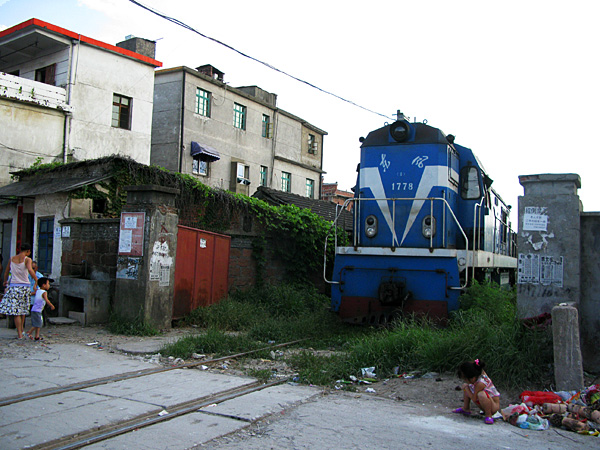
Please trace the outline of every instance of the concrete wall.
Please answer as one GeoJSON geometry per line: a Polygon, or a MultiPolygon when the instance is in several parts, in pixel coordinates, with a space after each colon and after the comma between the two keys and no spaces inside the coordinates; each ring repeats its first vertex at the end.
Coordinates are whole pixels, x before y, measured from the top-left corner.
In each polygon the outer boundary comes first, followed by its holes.
{"type": "MultiPolygon", "coordinates": [[[[268,167],[268,186],[281,190],[281,169],[292,173],[292,192],[301,195],[306,195],[306,177],[315,180],[315,192],[318,193],[321,163],[323,132],[307,124],[300,119],[248,94],[251,90],[243,92],[188,68],[177,68],[158,71],[155,78],[154,107],[151,162],[176,171],[188,174],[192,174],[193,159],[190,154],[192,140],[213,148],[219,152],[220,160],[209,163],[209,176],[196,175],[202,182],[213,187],[238,191],[234,177],[233,164],[239,162],[250,167],[248,196],[255,192],[260,182],[260,166],[268,167]],[[211,116],[207,117],[195,113],[197,87],[212,93],[211,116]],[[246,130],[233,127],[233,114],[234,102],[246,106],[246,130]],[[273,128],[272,138],[262,137],[262,115],[269,115],[273,128]],[[308,154],[308,132],[316,136],[319,146],[317,155],[308,154]],[[182,110],[181,106],[183,77],[185,81],[183,128],[181,122],[182,110]],[[286,169],[276,168],[276,156],[288,162],[286,169]]],[[[246,193],[245,188],[239,191],[246,193]]]]}
{"type": "Polygon", "coordinates": [[[0,166],[0,185],[5,185],[12,182],[10,172],[17,171],[31,166],[40,157],[43,163],[47,163],[62,159],[65,116],[62,111],[55,110],[25,103],[0,99],[0,109],[1,139],[0,148],[3,162],[0,166]]]}
{"type": "Polygon", "coordinates": [[[582,348],[582,352],[585,368],[592,372],[600,373],[600,357],[598,353],[598,343],[600,339],[600,292],[599,288],[600,284],[600,211],[581,214],[581,297],[580,312],[582,348]]]}
{"type": "Polygon", "coordinates": [[[77,51],[78,59],[72,88],[71,101],[74,110],[69,139],[69,146],[74,160],[92,159],[117,154],[130,157],[143,164],[150,164],[150,152],[154,79],[154,67],[119,55],[86,45],[81,45],[77,51]],[[111,126],[113,94],[120,94],[132,98],[131,129],[127,130],[111,126]]]}

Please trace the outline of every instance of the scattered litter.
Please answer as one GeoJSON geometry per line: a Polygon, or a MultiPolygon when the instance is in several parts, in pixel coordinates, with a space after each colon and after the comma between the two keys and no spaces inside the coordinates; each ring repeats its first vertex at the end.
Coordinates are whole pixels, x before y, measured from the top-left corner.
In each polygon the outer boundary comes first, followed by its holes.
{"type": "Polygon", "coordinates": [[[158,416],[164,416],[169,414],[166,410],[162,410],[159,414],[158,412],[158,416]]]}
{"type": "Polygon", "coordinates": [[[218,406],[216,405],[218,404],[215,403],[211,404],[205,407],[208,408],[210,408],[218,406]]]}
{"type": "Polygon", "coordinates": [[[268,344],[275,344],[275,341],[274,340],[270,340],[269,339],[268,344]]]}
{"type": "Polygon", "coordinates": [[[195,353],[192,353],[191,357],[194,359],[204,359],[206,356],[207,355],[195,353]]]}
{"type": "Polygon", "coordinates": [[[184,364],[186,362],[181,358],[176,358],[173,362],[174,365],[184,364]]]}
{"type": "Polygon", "coordinates": [[[421,378],[429,379],[438,377],[439,375],[438,373],[434,372],[428,372],[421,376],[421,378]]]}
{"type": "Polygon", "coordinates": [[[362,368],[361,371],[362,377],[371,378],[376,378],[375,369],[375,367],[365,367],[367,368],[362,368]]]}
{"type": "Polygon", "coordinates": [[[202,365],[200,366],[201,370],[207,370],[208,368],[208,366],[204,365],[202,365]]]}
{"type": "Polygon", "coordinates": [[[358,378],[352,375],[349,376],[349,377],[351,381],[356,382],[358,382],[358,378]]]}
{"type": "Polygon", "coordinates": [[[98,342],[90,342],[92,343],[88,343],[85,345],[90,346],[97,345],[100,343],[98,342]]]}
{"type": "Polygon", "coordinates": [[[376,393],[375,389],[371,388],[368,388],[364,391],[367,393],[376,393]]]}

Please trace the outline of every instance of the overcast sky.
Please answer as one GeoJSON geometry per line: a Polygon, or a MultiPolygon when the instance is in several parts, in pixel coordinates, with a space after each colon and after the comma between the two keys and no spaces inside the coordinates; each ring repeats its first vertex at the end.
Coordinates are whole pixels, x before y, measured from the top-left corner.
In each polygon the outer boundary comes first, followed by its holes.
{"type": "MultiPolygon", "coordinates": [[[[582,179],[581,197],[586,211],[600,211],[600,177],[596,172],[600,142],[596,135],[600,118],[599,68],[600,0],[505,0],[501,1],[433,0],[385,0],[368,2],[305,0],[301,2],[236,0],[224,1],[174,0],[139,0],[145,4],[239,50],[317,86],[384,115],[393,116],[397,110],[455,136],[457,143],[472,148],[494,181],[493,187],[516,210],[518,196],[524,192],[518,181],[518,175],[545,173],[578,173],[582,179]]],[[[114,45],[129,35],[158,40],[156,58],[166,67],[212,65],[225,73],[225,81],[232,86],[257,85],[278,95],[278,106],[329,132],[324,144],[325,182],[339,182],[340,188],[348,190],[354,185],[359,154],[359,137],[383,125],[387,119],[356,107],[286,77],[209,40],[158,17],[125,0],[0,0],[0,30],[34,17],[114,45]]]]}

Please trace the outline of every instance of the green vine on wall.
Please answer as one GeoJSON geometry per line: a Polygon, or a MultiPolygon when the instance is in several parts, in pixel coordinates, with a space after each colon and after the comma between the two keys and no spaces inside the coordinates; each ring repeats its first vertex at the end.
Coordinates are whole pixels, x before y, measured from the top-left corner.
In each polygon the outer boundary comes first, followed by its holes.
{"type": "MultiPolygon", "coordinates": [[[[326,237],[328,239],[327,250],[328,267],[332,266],[334,251],[333,233],[329,233],[333,224],[309,210],[292,205],[273,206],[260,199],[213,188],[203,184],[190,175],[171,172],[161,167],[142,165],[130,159],[114,156],[92,161],[85,161],[67,164],[37,164],[18,173],[17,177],[30,176],[36,173],[61,172],[79,167],[107,164],[110,169],[110,177],[99,183],[82,187],[71,192],[69,197],[83,199],[103,199],[107,201],[106,217],[119,217],[127,198],[125,186],[149,184],[177,188],[180,192],[176,199],[176,205],[181,214],[191,215],[197,227],[213,232],[224,233],[245,214],[251,213],[261,226],[262,233],[253,239],[253,254],[257,264],[257,280],[262,280],[266,263],[266,252],[268,240],[275,244],[270,247],[276,256],[285,263],[289,275],[296,279],[302,279],[322,269],[326,237]]],[[[347,245],[348,239],[344,231],[339,229],[337,235],[339,245],[347,245]]]]}

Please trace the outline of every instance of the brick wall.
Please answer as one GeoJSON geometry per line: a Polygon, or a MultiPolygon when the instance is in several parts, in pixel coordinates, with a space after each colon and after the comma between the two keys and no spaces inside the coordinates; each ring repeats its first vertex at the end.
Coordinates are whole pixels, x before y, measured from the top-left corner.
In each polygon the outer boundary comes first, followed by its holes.
{"type": "Polygon", "coordinates": [[[61,227],[70,226],[70,237],[62,237],[62,276],[81,276],[104,280],[116,278],[117,257],[120,219],[87,219],[79,220],[65,219],[60,221],[61,227]]]}

